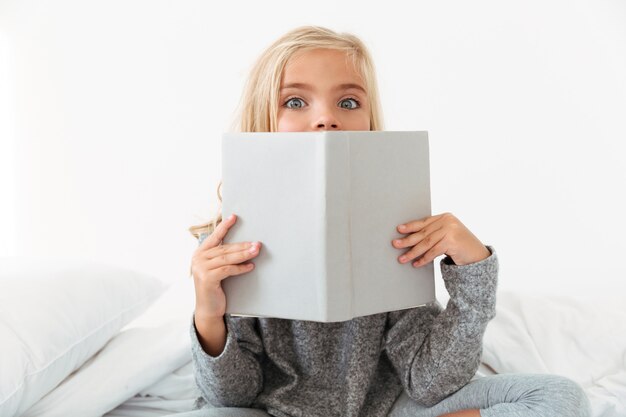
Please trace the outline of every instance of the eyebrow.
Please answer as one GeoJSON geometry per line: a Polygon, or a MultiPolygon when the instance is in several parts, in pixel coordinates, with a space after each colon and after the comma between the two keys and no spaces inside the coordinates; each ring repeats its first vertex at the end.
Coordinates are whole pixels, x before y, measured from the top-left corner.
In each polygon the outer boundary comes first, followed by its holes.
{"type": "MultiPolygon", "coordinates": [[[[360,90],[364,93],[366,93],[365,89],[361,85],[353,83],[344,83],[339,85],[334,88],[335,90],[339,90],[352,88],[360,90]]],[[[313,90],[313,87],[311,85],[303,83],[290,83],[284,85],[281,89],[297,88],[307,90],[313,90]]]]}

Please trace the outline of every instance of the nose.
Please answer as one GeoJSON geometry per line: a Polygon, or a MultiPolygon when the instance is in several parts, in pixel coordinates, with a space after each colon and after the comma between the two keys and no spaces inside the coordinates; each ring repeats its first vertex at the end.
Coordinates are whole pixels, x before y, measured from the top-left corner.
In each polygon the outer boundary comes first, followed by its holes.
{"type": "Polygon", "coordinates": [[[341,130],[341,125],[339,119],[336,115],[332,108],[327,107],[329,106],[323,106],[313,119],[313,130],[341,130]]]}

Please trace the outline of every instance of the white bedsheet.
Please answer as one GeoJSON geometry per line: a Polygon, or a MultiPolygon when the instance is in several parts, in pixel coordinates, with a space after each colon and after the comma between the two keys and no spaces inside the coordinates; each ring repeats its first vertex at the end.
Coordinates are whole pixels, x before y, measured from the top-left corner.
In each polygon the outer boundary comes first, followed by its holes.
{"type": "Polygon", "coordinates": [[[115,409],[105,415],[105,417],[148,417],[159,416],[192,410],[195,400],[200,394],[193,377],[192,363],[188,362],[183,366],[165,377],[156,383],[140,391],[137,395],[129,399],[115,409]]]}

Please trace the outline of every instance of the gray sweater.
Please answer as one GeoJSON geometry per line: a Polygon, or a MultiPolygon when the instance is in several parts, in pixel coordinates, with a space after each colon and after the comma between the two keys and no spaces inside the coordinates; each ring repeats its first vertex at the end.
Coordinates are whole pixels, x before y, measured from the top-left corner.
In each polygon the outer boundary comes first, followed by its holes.
{"type": "Polygon", "coordinates": [[[415,401],[428,406],[435,404],[467,384],[474,375],[480,363],[483,337],[487,324],[495,315],[495,307],[498,263],[495,251],[488,246],[491,256],[471,265],[457,266],[447,257],[440,262],[443,279],[450,298],[445,309],[437,302],[425,306],[355,318],[344,322],[327,323],[270,318],[239,317],[226,314],[227,340],[223,352],[217,357],[208,356],[199,343],[192,315],[190,331],[195,380],[202,394],[195,407],[245,407],[262,409],[272,416],[347,416],[386,416],[403,389],[415,401]]]}

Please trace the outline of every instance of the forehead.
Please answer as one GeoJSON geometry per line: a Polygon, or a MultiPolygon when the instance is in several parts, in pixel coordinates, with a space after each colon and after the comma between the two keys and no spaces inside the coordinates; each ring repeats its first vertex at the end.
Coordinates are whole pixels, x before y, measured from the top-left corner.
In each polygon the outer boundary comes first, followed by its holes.
{"type": "Polygon", "coordinates": [[[297,52],[288,60],[282,75],[282,84],[309,80],[318,81],[334,81],[338,79],[344,82],[362,83],[363,78],[355,65],[354,61],[346,51],[327,49],[312,49],[297,52]]]}

